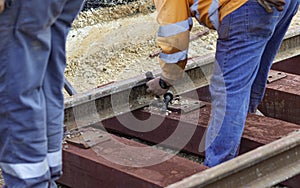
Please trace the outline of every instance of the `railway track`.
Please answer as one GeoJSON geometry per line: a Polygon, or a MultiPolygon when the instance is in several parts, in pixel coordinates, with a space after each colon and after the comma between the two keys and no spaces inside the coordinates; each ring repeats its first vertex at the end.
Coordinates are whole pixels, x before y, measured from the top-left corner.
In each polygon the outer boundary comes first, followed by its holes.
{"type": "MultiPolygon", "coordinates": [[[[210,98],[208,90],[209,78],[213,70],[214,54],[209,54],[204,57],[194,57],[190,59],[186,69],[187,79],[183,89],[177,87],[175,93],[181,96],[181,105],[173,107],[173,112],[167,115],[159,112],[156,108],[152,108],[154,97],[146,93],[145,79],[144,75],[130,79],[107,84],[95,89],[69,97],[65,101],[65,128],[66,132],[63,153],[64,174],[58,183],[71,187],[85,187],[89,188],[108,187],[166,187],[170,188],[201,187],[267,187],[279,185],[295,188],[300,186],[300,118],[300,71],[298,63],[300,62],[300,27],[295,27],[289,29],[271,71],[272,77],[282,77],[277,80],[270,79],[264,100],[259,108],[265,116],[253,115],[248,116],[240,148],[240,155],[234,159],[212,168],[207,167],[198,162],[192,161],[177,155],[181,151],[202,157],[204,152],[202,139],[210,116],[210,98]],[[171,148],[162,150],[159,148],[171,148]]],[[[153,73],[159,75],[159,70],[153,73]]]]}
{"type": "MultiPolygon", "coordinates": [[[[173,188],[194,187],[268,187],[279,184],[290,187],[298,187],[300,183],[300,132],[298,132],[300,123],[300,76],[299,71],[300,53],[300,27],[294,27],[289,30],[277,56],[270,74],[270,82],[267,87],[266,95],[263,102],[259,108],[266,116],[252,115],[248,116],[240,148],[240,155],[234,159],[212,168],[207,167],[176,155],[180,150],[199,156],[203,156],[202,140],[210,115],[210,99],[207,85],[213,69],[214,56],[211,54],[204,57],[194,57],[189,60],[186,71],[188,79],[184,85],[184,89],[176,88],[175,92],[181,96],[181,101],[185,101],[184,105],[174,108],[172,113],[167,115],[159,113],[157,109],[151,107],[153,103],[153,97],[146,93],[145,84],[146,80],[144,75],[127,80],[111,83],[98,88],[66,99],[65,106],[65,125],[67,136],[63,154],[64,158],[64,176],[58,181],[62,184],[72,187],[165,187],[173,188]],[[157,149],[161,147],[171,148],[172,153],[157,149]],[[137,139],[144,142],[136,142],[137,139]]],[[[154,74],[159,75],[159,70],[154,74]]]]}

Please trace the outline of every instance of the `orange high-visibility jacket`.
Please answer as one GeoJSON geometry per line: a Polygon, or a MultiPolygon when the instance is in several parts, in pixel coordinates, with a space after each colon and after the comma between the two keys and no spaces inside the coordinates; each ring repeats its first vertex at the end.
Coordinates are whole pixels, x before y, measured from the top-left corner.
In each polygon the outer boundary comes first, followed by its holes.
{"type": "Polygon", "coordinates": [[[162,51],[159,56],[159,60],[162,70],[163,77],[170,81],[176,80],[183,77],[185,66],[187,62],[187,57],[189,41],[189,34],[192,27],[192,17],[194,17],[201,23],[212,29],[217,29],[220,23],[224,17],[238,8],[248,1],[246,0],[154,0],[155,5],[158,12],[157,20],[160,26],[159,26],[157,42],[162,51]]]}

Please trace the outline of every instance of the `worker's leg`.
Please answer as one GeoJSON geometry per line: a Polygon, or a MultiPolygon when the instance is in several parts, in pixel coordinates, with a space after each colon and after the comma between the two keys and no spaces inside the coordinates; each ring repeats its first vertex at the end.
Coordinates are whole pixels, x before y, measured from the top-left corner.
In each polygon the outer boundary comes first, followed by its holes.
{"type": "Polygon", "coordinates": [[[249,0],[246,4],[224,18],[218,31],[219,37],[217,43],[217,47],[215,67],[215,71],[212,77],[210,85],[210,90],[212,98],[212,113],[210,123],[206,135],[206,154],[205,165],[212,167],[218,164],[233,158],[237,155],[238,149],[243,131],[248,110],[251,87],[257,73],[261,56],[269,38],[273,31],[275,26],[275,22],[279,13],[269,14],[265,13],[264,9],[258,4],[256,0],[249,0]]]}
{"type": "Polygon", "coordinates": [[[59,6],[63,0],[49,1],[32,0],[30,1],[11,1],[11,6],[6,8],[4,12],[0,15],[0,73],[0,164],[5,182],[7,187],[11,188],[18,187],[28,187],[33,188],[38,187],[49,188],[50,173],[48,165],[47,154],[46,116],[45,99],[44,92],[42,86],[50,53],[51,41],[51,33],[50,26],[56,18],[59,6]]]}
{"type": "Polygon", "coordinates": [[[299,1],[291,0],[286,0],[286,4],[284,10],[284,11],[281,15],[279,21],[278,21],[274,32],[271,38],[268,42],[262,56],[258,73],[254,82],[252,86],[249,110],[250,113],[255,113],[257,107],[263,98],[267,81],[267,77],[273,61],[280,46],[286,32],[294,15],[295,15],[298,10],[299,5],[299,1]]]}
{"type": "Polygon", "coordinates": [[[65,48],[66,38],[72,23],[82,6],[83,0],[68,0],[65,5],[60,15],[52,26],[51,31],[52,38],[51,39],[51,52],[45,78],[43,86],[45,94],[47,111],[47,126],[48,148],[48,160],[51,173],[51,181],[52,187],[56,186],[54,181],[60,177],[62,169],[62,156],[61,152],[62,146],[63,129],[64,107],[64,97],[62,92],[64,83],[64,72],[66,64],[65,48]]]}

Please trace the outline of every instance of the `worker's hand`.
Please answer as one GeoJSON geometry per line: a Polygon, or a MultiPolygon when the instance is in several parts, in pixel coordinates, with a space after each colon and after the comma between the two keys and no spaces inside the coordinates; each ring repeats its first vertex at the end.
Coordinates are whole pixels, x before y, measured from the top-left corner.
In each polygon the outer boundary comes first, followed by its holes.
{"type": "Polygon", "coordinates": [[[0,14],[4,11],[5,7],[5,0],[0,0],[0,14]]]}
{"type": "Polygon", "coordinates": [[[157,77],[147,82],[146,84],[148,88],[147,87],[147,92],[149,93],[153,93],[155,95],[159,96],[164,94],[168,91],[169,87],[169,85],[163,80],[159,77],[157,77]]]}
{"type": "Polygon", "coordinates": [[[286,0],[257,0],[260,5],[269,13],[273,13],[273,7],[275,7],[278,11],[282,11],[284,9],[285,1],[286,0]]]}

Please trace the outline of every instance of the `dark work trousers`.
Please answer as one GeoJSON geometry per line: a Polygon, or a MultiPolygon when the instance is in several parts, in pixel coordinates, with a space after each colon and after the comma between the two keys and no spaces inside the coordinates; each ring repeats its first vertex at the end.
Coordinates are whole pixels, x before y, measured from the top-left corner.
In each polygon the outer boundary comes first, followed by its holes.
{"type": "Polygon", "coordinates": [[[0,16],[0,164],[5,182],[6,186],[10,188],[19,187],[37,188],[56,187],[55,180],[61,176],[62,170],[62,148],[63,126],[63,115],[64,103],[62,90],[64,83],[64,70],[66,65],[65,48],[66,38],[73,21],[81,9],[84,0],[6,0],[6,7],[4,11],[0,16]]]}

